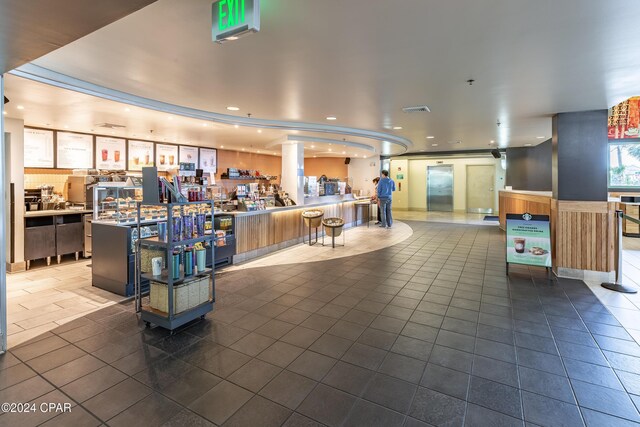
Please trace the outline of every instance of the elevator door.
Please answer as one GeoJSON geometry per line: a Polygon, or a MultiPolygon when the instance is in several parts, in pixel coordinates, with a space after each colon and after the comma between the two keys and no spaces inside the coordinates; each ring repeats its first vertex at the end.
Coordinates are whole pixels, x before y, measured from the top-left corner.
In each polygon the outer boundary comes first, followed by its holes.
{"type": "Polygon", "coordinates": [[[495,198],[494,185],[495,187],[495,166],[491,165],[467,165],[467,212],[472,213],[491,214],[494,212],[495,198]]]}
{"type": "Polygon", "coordinates": [[[428,211],[436,211],[449,212],[453,211],[453,166],[449,165],[442,165],[438,166],[428,166],[427,171],[427,205],[428,211]]]}

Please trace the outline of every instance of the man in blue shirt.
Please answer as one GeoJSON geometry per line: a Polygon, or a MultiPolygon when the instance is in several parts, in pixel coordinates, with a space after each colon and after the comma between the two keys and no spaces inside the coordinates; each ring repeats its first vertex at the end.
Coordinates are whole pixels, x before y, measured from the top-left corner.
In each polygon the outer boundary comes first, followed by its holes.
{"type": "Polygon", "coordinates": [[[396,190],[395,182],[389,178],[389,172],[386,170],[382,170],[380,180],[377,187],[377,194],[379,202],[381,214],[381,223],[379,226],[383,228],[391,228],[392,224],[392,214],[391,210],[392,200],[392,192],[396,190]]]}

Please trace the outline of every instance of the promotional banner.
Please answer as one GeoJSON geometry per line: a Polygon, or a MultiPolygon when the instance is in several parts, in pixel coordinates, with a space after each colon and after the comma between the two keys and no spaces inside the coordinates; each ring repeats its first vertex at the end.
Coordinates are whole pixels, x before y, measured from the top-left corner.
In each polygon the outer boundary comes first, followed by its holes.
{"type": "Polygon", "coordinates": [[[154,143],[149,142],[130,140],[128,142],[128,170],[135,171],[140,171],[144,167],[149,167],[154,166],[153,154],[154,152],[154,143]]]}
{"type": "Polygon", "coordinates": [[[159,171],[166,171],[177,168],[178,163],[178,146],[172,145],[156,144],[156,165],[159,171]]]}
{"type": "Polygon", "coordinates": [[[93,168],[93,137],[92,135],[63,132],[57,132],[57,168],[70,169],[93,168]]]}
{"type": "Polygon", "coordinates": [[[54,168],[54,135],[53,131],[37,129],[31,129],[25,128],[24,133],[24,167],[43,168],[54,168]]]}
{"type": "Polygon", "coordinates": [[[200,167],[204,172],[208,172],[214,175],[217,171],[217,149],[212,149],[200,148],[200,154],[199,159],[200,167]]]}
{"type": "Polygon", "coordinates": [[[118,170],[122,170],[126,169],[125,156],[126,143],[125,139],[106,137],[96,137],[96,169],[118,170]]]}
{"type": "Polygon", "coordinates": [[[179,163],[194,163],[197,167],[198,163],[198,147],[186,146],[179,146],[179,163]]]}
{"type": "Polygon", "coordinates": [[[547,267],[552,267],[550,231],[549,216],[543,215],[533,215],[527,213],[523,214],[506,214],[506,259],[507,263],[521,264],[534,266],[547,267]]]}

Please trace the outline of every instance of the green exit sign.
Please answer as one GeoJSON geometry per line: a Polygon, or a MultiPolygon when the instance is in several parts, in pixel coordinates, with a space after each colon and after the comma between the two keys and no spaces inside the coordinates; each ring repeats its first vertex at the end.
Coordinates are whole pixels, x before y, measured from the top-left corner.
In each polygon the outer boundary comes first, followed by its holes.
{"type": "Polygon", "coordinates": [[[220,43],[227,41],[234,40],[241,36],[251,33],[258,32],[260,28],[260,0],[218,0],[213,2],[212,7],[212,37],[213,41],[220,43]]]}

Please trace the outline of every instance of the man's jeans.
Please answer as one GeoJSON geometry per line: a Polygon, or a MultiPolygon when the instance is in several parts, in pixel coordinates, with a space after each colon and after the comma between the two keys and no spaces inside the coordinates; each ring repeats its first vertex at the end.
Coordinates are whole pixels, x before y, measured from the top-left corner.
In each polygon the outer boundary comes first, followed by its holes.
{"type": "Polygon", "coordinates": [[[380,222],[381,220],[381,226],[391,227],[393,221],[392,218],[392,214],[391,210],[392,200],[391,198],[379,198],[380,206],[381,217],[380,222]]]}

